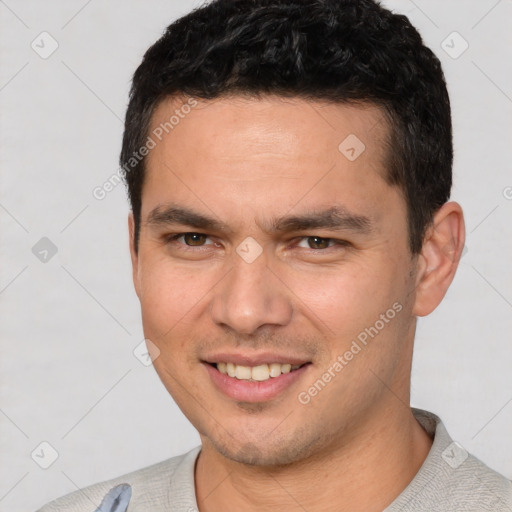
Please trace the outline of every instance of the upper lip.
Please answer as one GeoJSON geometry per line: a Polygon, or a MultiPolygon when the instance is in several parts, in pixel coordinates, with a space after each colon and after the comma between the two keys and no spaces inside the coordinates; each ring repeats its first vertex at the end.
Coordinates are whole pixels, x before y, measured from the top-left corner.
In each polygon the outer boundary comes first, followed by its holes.
{"type": "Polygon", "coordinates": [[[208,356],[202,360],[211,364],[221,362],[253,367],[267,363],[273,363],[299,365],[310,362],[308,359],[295,356],[288,355],[271,352],[261,352],[253,354],[230,352],[219,352],[208,356]]]}

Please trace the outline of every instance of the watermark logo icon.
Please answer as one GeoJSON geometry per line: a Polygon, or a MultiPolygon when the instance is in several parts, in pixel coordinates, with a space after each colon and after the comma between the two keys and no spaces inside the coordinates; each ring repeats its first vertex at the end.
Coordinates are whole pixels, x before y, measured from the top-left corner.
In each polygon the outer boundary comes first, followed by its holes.
{"type": "Polygon", "coordinates": [[[338,149],[349,161],[354,161],[365,151],[366,147],[364,143],[354,134],[350,134],[339,144],[338,149]]]}
{"type": "Polygon", "coordinates": [[[33,40],[31,44],[31,48],[43,59],[47,59],[58,49],[59,45],[56,39],[52,35],[45,31],[43,31],[33,40]]]}
{"type": "Polygon", "coordinates": [[[255,261],[263,251],[263,249],[259,243],[255,239],[251,237],[246,237],[239,245],[236,250],[240,257],[249,264],[255,261]]]}
{"type": "Polygon", "coordinates": [[[32,252],[42,263],[46,263],[52,259],[58,251],[57,247],[50,239],[46,237],[42,237],[32,248],[32,252]]]}
{"type": "Polygon", "coordinates": [[[152,341],[148,339],[144,339],[137,345],[133,351],[134,356],[145,366],[150,366],[156,358],[158,358],[160,354],[160,350],[152,341]]]}
{"type": "Polygon", "coordinates": [[[441,48],[453,59],[457,59],[468,49],[469,43],[463,37],[460,33],[454,31],[447,36],[441,43],[441,48]]]}
{"type": "Polygon", "coordinates": [[[56,449],[47,441],[43,441],[32,451],[31,456],[35,463],[39,465],[43,469],[47,469],[58,459],[59,455],[56,449]]]}
{"type": "Polygon", "coordinates": [[[442,457],[448,465],[455,469],[457,469],[468,457],[468,452],[460,444],[456,442],[452,442],[441,454],[442,457]]]}

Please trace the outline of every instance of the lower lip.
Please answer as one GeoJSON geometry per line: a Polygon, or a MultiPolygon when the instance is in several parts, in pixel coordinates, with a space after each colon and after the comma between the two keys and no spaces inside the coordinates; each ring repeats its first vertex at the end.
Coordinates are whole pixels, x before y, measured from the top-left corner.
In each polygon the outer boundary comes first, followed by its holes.
{"type": "Polygon", "coordinates": [[[215,367],[207,363],[203,363],[211,378],[216,387],[227,396],[237,401],[250,402],[262,402],[270,400],[274,398],[299,379],[307,370],[311,363],[308,363],[295,370],[288,373],[284,373],[277,377],[272,377],[265,381],[250,381],[234,378],[222,373],[215,367]]]}

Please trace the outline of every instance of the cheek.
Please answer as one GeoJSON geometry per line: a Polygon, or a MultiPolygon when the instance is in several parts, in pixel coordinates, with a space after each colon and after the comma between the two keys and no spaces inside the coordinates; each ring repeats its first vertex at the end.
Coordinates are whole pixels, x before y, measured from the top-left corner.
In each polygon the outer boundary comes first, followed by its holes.
{"type": "MultiPolygon", "coordinates": [[[[156,371],[171,395],[178,401],[185,399],[181,397],[182,389],[178,382],[189,379],[194,361],[194,346],[191,342],[197,333],[198,318],[203,314],[210,287],[205,282],[204,275],[198,272],[192,272],[169,262],[169,259],[156,254],[154,258],[142,260],[140,279],[140,297],[144,335],[158,347],[160,353],[153,363],[156,371]]],[[[186,386],[192,392],[195,383],[191,382],[186,386]]]]}
{"type": "Polygon", "coordinates": [[[374,323],[382,313],[392,306],[403,294],[402,287],[397,281],[398,267],[382,260],[378,261],[374,260],[351,265],[341,266],[321,272],[316,271],[293,276],[291,289],[295,291],[305,315],[310,316],[326,334],[333,334],[343,339],[347,335],[352,335],[370,322],[374,323]]]}
{"type": "Polygon", "coordinates": [[[209,281],[203,273],[192,271],[170,262],[166,257],[156,256],[152,258],[147,257],[142,259],[140,268],[142,269],[139,276],[141,309],[145,329],[161,336],[172,330],[180,330],[199,314],[208,296],[208,291],[211,287],[209,281]]]}

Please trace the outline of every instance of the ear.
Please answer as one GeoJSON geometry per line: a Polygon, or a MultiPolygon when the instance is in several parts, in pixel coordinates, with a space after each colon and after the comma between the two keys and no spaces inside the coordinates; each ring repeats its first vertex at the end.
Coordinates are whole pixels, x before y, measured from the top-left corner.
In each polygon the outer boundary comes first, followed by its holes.
{"type": "Polygon", "coordinates": [[[135,224],[133,214],[131,211],[128,217],[129,241],[129,247],[132,265],[132,277],[136,293],[140,299],[140,282],[139,277],[138,266],[139,260],[135,245],[135,224]]]}
{"type": "Polygon", "coordinates": [[[458,203],[452,201],[444,204],[435,214],[432,225],[427,231],[419,257],[416,278],[416,294],[413,311],[415,316],[425,316],[431,313],[439,304],[445,295],[455,275],[463,251],[465,240],[465,229],[462,209],[458,203]]]}

